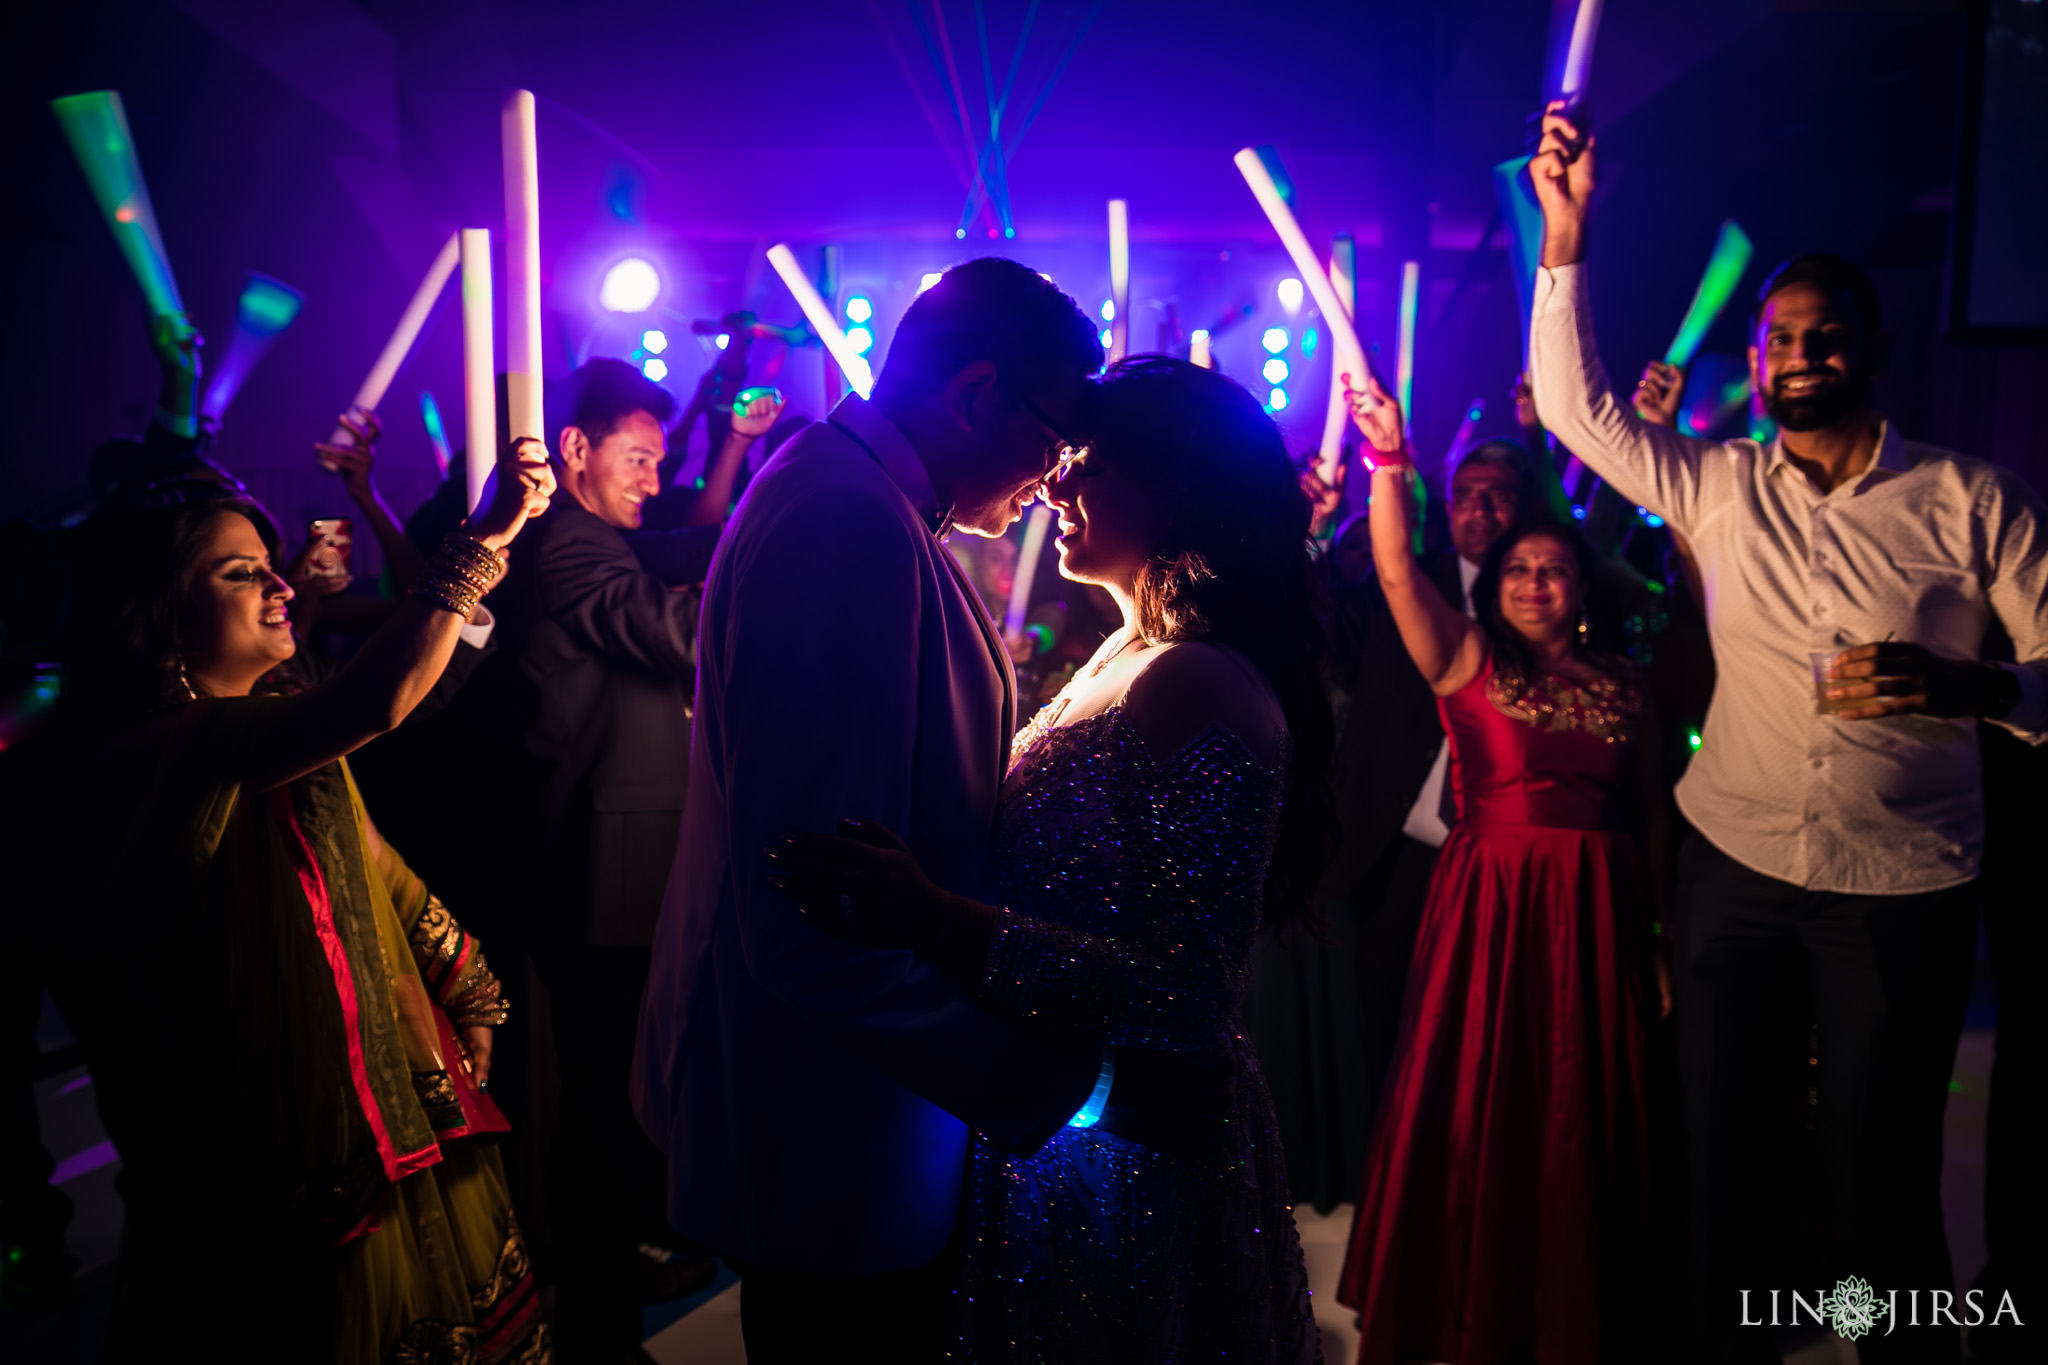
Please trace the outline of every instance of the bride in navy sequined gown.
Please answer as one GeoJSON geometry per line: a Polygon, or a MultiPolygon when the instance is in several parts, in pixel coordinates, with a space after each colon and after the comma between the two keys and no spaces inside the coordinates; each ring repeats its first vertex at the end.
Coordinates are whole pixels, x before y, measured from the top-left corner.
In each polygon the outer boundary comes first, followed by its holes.
{"type": "Polygon", "coordinates": [[[1276,429],[1242,387],[1187,363],[1151,357],[1114,366],[1096,394],[1087,449],[1068,452],[1044,489],[1060,517],[1062,573],[1106,587],[1124,606],[1126,625],[1015,739],[992,847],[994,905],[937,891],[888,832],[848,822],[841,838],[799,835],[776,853],[785,890],[837,931],[910,948],[968,977],[986,1007],[1097,1046],[1126,1062],[1096,1123],[1092,1104],[1035,1153],[1007,1152],[974,1135],[958,1234],[956,1358],[985,1362],[1310,1362],[1321,1355],[1268,1092],[1239,1020],[1256,932],[1298,918],[1329,851],[1329,714],[1314,667],[1318,642],[1308,602],[1307,507],[1276,429]],[[1226,1111],[1202,1130],[1155,1133],[1119,1109],[1120,1084],[1142,1085],[1137,1061],[1160,1055],[1227,1059],[1236,1076],[1226,1111]]]}

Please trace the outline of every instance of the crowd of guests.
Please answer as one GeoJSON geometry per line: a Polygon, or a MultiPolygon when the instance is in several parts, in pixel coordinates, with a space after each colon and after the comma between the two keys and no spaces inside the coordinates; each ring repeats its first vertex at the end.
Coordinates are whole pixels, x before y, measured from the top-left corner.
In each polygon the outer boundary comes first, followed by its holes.
{"type": "MultiPolygon", "coordinates": [[[[1770,274],[1753,317],[1753,383],[1777,437],[1714,442],[1673,429],[1679,377],[1657,367],[1617,396],[1597,361],[1584,280],[1593,141],[1554,108],[1533,168],[1546,227],[1516,438],[1458,450],[1433,499],[1397,404],[1371,375],[1347,376],[1358,456],[1326,478],[1290,459],[1271,417],[1227,376],[1163,355],[1104,364],[1094,322],[1043,276],[1003,259],[957,265],[910,307],[874,391],[805,426],[716,370],[689,409],[622,361],[594,360],[571,376],[554,431],[514,434],[471,512],[459,474],[401,525],[376,492],[374,414],[319,448],[384,553],[386,591],[356,592],[318,542],[291,556],[272,517],[204,454],[190,327],[159,326],[165,385],[149,435],[95,455],[95,515],[36,548],[55,569],[9,597],[10,638],[64,650],[57,719],[0,755],[11,897],[0,1188],[8,1295],[27,1305],[61,1294],[65,1218],[27,1088],[35,1005],[46,988],[84,1045],[129,1220],[109,1355],[154,1357],[198,1308],[215,1358],[616,1362],[640,1356],[641,1308],[737,1270],[749,1359],[1311,1361],[1322,1354],[1292,1204],[1357,1208],[1339,1288],[1368,1364],[1774,1359],[1806,1326],[1772,1305],[1858,1277],[1892,1305],[1857,1345],[1865,1360],[1924,1360],[2017,1359],[2037,1288],[2038,1199],[2015,1174],[1974,1315],[1954,1289],[1940,1209],[1942,1114],[1972,970],[1979,903],[2014,899],[2013,806],[1986,808],[1979,731],[2015,737],[1996,771],[2023,773],[2048,729],[2048,556],[2040,497],[1999,468],[1906,440],[1868,401],[1888,346],[1870,281],[1836,257],[1801,256],[1770,274]],[[1019,569],[1011,527],[1035,497],[1058,517],[1021,634],[998,627],[1019,569]],[[705,478],[680,484],[672,453],[710,416],[705,478]],[[524,1226],[513,1194],[522,1155],[544,1173],[524,1226]]],[[[1999,1084],[2034,1063],[2016,1033],[1999,1084]]]]}

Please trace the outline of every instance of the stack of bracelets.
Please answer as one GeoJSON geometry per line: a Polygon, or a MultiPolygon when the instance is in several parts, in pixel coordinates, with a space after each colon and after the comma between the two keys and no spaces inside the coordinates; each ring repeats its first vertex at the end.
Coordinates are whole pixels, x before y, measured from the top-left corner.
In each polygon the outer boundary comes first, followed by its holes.
{"type": "Polygon", "coordinates": [[[411,587],[412,594],[467,619],[473,613],[481,598],[505,568],[505,558],[471,534],[459,530],[445,537],[442,546],[424,565],[419,578],[411,587]]]}

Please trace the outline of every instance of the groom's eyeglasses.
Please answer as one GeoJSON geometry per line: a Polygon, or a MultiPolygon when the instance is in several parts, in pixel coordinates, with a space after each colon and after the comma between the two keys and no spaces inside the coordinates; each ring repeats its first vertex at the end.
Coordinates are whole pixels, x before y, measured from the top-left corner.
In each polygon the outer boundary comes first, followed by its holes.
{"type": "Polygon", "coordinates": [[[1043,407],[1028,396],[1022,396],[1022,403],[1053,438],[1045,462],[1045,472],[1049,477],[1057,469],[1064,467],[1085,452],[1085,446],[1071,439],[1043,407]]]}

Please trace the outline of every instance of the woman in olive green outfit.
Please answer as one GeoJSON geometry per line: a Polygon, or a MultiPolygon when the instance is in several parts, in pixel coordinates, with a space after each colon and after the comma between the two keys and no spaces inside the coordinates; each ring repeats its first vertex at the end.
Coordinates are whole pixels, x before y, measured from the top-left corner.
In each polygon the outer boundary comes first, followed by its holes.
{"type": "Polygon", "coordinates": [[[121,1156],[130,1224],[109,1355],[158,1358],[170,1347],[209,1359],[492,1362],[549,1360],[547,1336],[493,1136],[507,1127],[486,1093],[491,1031],[505,1008],[478,946],[377,835],[342,756],[402,720],[439,677],[479,596],[504,568],[503,550],[553,490],[543,452],[528,441],[500,462],[499,495],[431,560],[412,597],[333,682],[294,688],[288,666],[294,650],[274,529],[253,503],[201,502],[134,512],[112,524],[79,602],[80,635],[65,699],[74,732],[91,756],[83,776],[93,884],[88,953],[101,987],[86,1034],[104,1117],[121,1156]]]}

